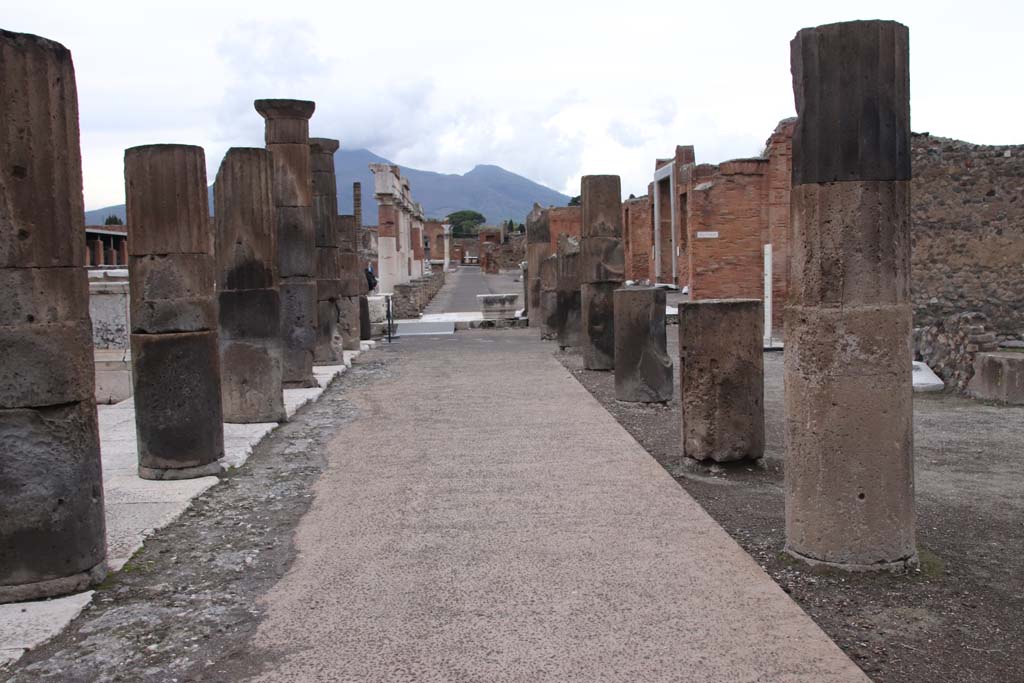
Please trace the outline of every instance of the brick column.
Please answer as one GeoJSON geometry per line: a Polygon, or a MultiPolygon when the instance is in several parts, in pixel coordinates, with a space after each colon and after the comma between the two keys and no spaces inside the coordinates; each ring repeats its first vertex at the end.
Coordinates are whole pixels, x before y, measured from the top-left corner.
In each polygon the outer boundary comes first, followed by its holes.
{"type": "Polygon", "coordinates": [[[583,176],[581,185],[582,222],[580,252],[581,314],[582,347],[584,367],[590,370],[610,370],[614,368],[614,317],[613,292],[624,281],[624,258],[621,239],[622,234],[621,187],[619,176],[611,175],[583,176]]]}
{"type": "Polygon", "coordinates": [[[789,302],[785,323],[787,442],[786,465],[786,533],[788,553],[807,561],[854,569],[900,567],[916,562],[913,470],[909,202],[910,158],[908,29],[893,21],[866,21],[834,24],[800,31],[790,45],[798,121],[794,133],[789,302]]]}
{"type": "Polygon", "coordinates": [[[223,159],[215,182],[215,233],[219,312],[220,350],[224,421],[231,423],[277,422],[286,420],[282,388],[282,355],[280,335],[280,299],[278,287],[276,244],[276,218],[272,190],[273,161],[271,153],[264,149],[231,148],[223,159]]]}
{"type": "Polygon", "coordinates": [[[314,361],[321,364],[335,364],[341,357],[342,338],[339,323],[340,272],[339,267],[339,238],[337,230],[338,207],[334,155],[339,146],[339,140],[323,138],[309,138],[311,160],[313,197],[313,217],[316,251],[317,317],[317,330],[314,361]]]}
{"type": "Polygon", "coordinates": [[[285,387],[310,387],[317,385],[312,368],[316,338],[317,312],[316,259],[312,209],[312,181],[308,129],[308,122],[316,106],[310,101],[274,99],[263,99],[254,101],[255,108],[266,121],[265,132],[266,147],[272,153],[274,166],[273,189],[277,218],[277,245],[283,352],[283,381],[285,387]]]}
{"type": "Polygon", "coordinates": [[[60,44],[39,37],[0,30],[0,159],[0,293],[0,449],[0,603],[43,598],[80,591],[103,580],[106,572],[105,522],[99,441],[94,393],[94,365],[83,230],[82,179],[75,75],[70,52],[60,44]]]}
{"type": "Polygon", "coordinates": [[[149,145],[125,150],[125,173],[127,214],[132,233],[129,251],[130,310],[133,387],[139,457],[139,477],[150,479],[183,479],[215,474],[220,468],[218,460],[223,456],[223,434],[217,310],[215,295],[216,268],[212,251],[204,149],[187,145],[149,145]]]}
{"type": "Polygon", "coordinates": [[[672,362],[667,353],[666,320],[666,296],[664,290],[652,286],[618,288],[614,293],[615,359],[615,395],[617,400],[632,402],[666,402],[671,400],[673,392],[672,362]]]}
{"type": "Polygon", "coordinates": [[[362,207],[361,186],[361,182],[353,182],[353,212],[355,227],[358,231],[363,226],[362,215],[362,207]]]}

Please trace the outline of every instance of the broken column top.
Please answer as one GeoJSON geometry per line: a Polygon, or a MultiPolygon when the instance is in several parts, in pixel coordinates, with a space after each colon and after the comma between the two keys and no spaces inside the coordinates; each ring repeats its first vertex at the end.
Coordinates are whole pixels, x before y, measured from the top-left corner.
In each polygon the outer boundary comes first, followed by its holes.
{"type": "Polygon", "coordinates": [[[309,119],[315,111],[315,102],[303,100],[285,99],[258,99],[254,101],[255,109],[263,118],[268,120],[289,118],[294,119],[309,119]]]}
{"type": "Polygon", "coordinates": [[[874,20],[845,22],[802,29],[791,42],[792,78],[798,119],[793,136],[793,185],[842,181],[885,180],[909,180],[911,175],[909,88],[909,33],[907,27],[897,22],[874,20]]]}
{"type": "Polygon", "coordinates": [[[154,144],[125,149],[124,161],[126,188],[126,211],[132,231],[128,252],[134,256],[175,253],[210,254],[213,247],[209,216],[205,155],[202,147],[179,144],[154,144]]]}
{"type": "Polygon", "coordinates": [[[527,217],[526,224],[527,242],[531,244],[538,243],[550,243],[550,224],[548,211],[542,208],[539,204],[535,203],[533,208],[527,217]]]}
{"type": "Polygon", "coordinates": [[[616,175],[591,175],[582,177],[581,184],[582,223],[581,231],[582,237],[607,237],[622,238],[621,185],[620,177],[616,175]]]}
{"type": "Polygon", "coordinates": [[[317,137],[315,138],[311,137],[309,140],[309,144],[312,152],[319,154],[332,154],[338,150],[340,146],[340,141],[336,139],[322,138],[317,137]]]}

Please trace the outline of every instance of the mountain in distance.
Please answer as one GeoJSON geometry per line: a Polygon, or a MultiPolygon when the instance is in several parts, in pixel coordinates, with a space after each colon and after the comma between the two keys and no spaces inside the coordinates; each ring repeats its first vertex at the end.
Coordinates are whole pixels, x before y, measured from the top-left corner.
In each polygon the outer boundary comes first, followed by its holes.
{"type": "MultiPolygon", "coordinates": [[[[545,206],[566,206],[570,197],[494,165],[478,165],[466,174],[443,174],[400,166],[401,172],[409,181],[413,199],[421,204],[426,218],[442,218],[457,210],[470,209],[478,211],[487,218],[487,224],[494,225],[509,219],[522,224],[535,202],[545,206]]],[[[363,225],[375,225],[377,221],[373,176],[368,167],[369,163],[392,163],[366,149],[340,150],[335,153],[335,162],[340,214],[351,214],[353,210],[352,182],[362,183],[363,225]]],[[[108,215],[113,214],[125,220],[125,205],[115,205],[86,212],[86,225],[102,224],[108,215]]],[[[213,197],[211,189],[210,204],[212,213],[213,197]]]]}

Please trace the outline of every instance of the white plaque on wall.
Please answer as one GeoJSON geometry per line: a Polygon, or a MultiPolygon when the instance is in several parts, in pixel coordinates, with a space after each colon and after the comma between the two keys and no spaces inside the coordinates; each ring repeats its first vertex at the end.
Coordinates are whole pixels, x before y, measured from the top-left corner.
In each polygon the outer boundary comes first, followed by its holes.
{"type": "Polygon", "coordinates": [[[719,237],[719,231],[698,231],[695,236],[699,239],[710,239],[719,237]]]}

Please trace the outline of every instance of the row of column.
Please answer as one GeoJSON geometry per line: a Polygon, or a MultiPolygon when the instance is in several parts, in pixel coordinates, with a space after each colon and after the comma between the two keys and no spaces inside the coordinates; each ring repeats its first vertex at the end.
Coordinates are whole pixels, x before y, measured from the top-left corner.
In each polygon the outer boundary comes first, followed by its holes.
{"type": "MultiPolygon", "coordinates": [[[[366,294],[353,217],[337,217],[333,153],[338,141],[308,139],[308,122],[314,103],[289,100],[259,100],[254,104],[266,121],[266,149],[234,148],[226,153],[214,185],[215,219],[210,222],[204,150],[190,145],[148,145],[125,150],[132,359],[139,476],[150,479],[182,479],[218,473],[224,449],[223,423],[284,421],[283,386],[314,386],[313,360],[336,362],[343,348],[359,348],[359,297],[366,294]],[[342,329],[332,332],[326,351],[316,345],[320,317],[342,329]]],[[[11,95],[0,100],[0,206],[0,288],[6,294],[0,302],[0,602],[43,598],[85,589],[105,577],[106,537],[87,275],[84,266],[82,182],[75,75],[70,53],[61,45],[39,37],[0,31],[0,90],[11,95]]]]}
{"type": "MultiPolygon", "coordinates": [[[[800,31],[791,45],[794,92],[799,116],[793,143],[793,181],[789,300],[785,319],[786,493],[786,550],[802,560],[856,570],[903,567],[916,562],[912,448],[911,311],[909,300],[909,65],[907,28],[893,21],[839,23],[800,31]]],[[[662,402],[672,398],[672,367],[666,349],[664,291],[649,287],[622,287],[620,187],[616,176],[584,176],[581,183],[582,239],[577,250],[567,238],[554,257],[541,252],[540,243],[548,240],[544,212],[535,210],[528,220],[528,287],[531,322],[545,338],[558,337],[560,346],[576,346],[567,322],[573,294],[580,297],[579,347],[586,370],[614,370],[616,400],[662,402]]],[[[695,460],[720,462],[761,458],[764,453],[763,303],[758,300],[687,301],[679,305],[679,371],[682,454],[695,460]]]]}

